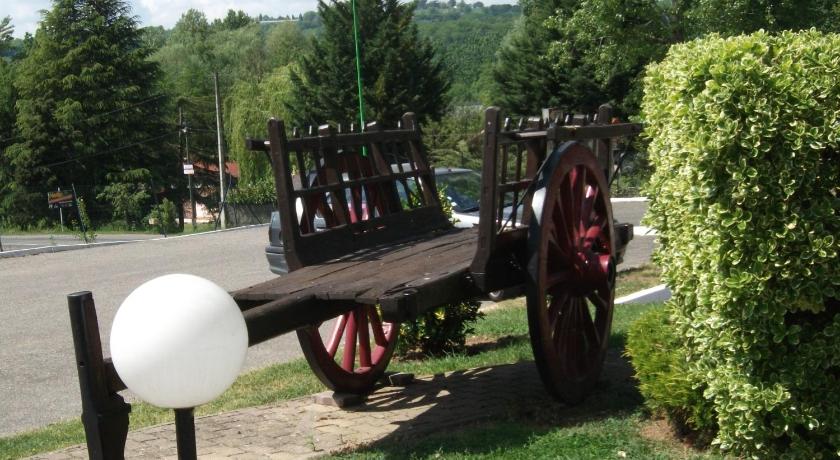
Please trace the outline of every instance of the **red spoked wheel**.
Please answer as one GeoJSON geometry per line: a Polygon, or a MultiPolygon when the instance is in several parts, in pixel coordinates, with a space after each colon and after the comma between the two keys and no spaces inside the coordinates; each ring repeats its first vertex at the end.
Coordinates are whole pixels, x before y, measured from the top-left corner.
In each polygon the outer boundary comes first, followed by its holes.
{"type": "Polygon", "coordinates": [[[551,394],[567,403],[578,403],[598,379],[607,350],[613,312],[615,269],[613,221],[606,179],[595,157],[589,149],[579,143],[567,142],[553,152],[539,177],[533,201],[534,217],[531,221],[528,238],[529,260],[528,270],[527,303],[530,336],[536,363],[543,383],[551,394]]]}
{"type": "Polygon", "coordinates": [[[322,338],[317,325],[307,327],[297,331],[298,339],[305,357],[311,369],[328,388],[339,392],[368,393],[382,376],[390,360],[397,342],[399,333],[399,324],[384,322],[376,306],[358,304],[353,310],[338,317],[327,342],[322,338]]]}

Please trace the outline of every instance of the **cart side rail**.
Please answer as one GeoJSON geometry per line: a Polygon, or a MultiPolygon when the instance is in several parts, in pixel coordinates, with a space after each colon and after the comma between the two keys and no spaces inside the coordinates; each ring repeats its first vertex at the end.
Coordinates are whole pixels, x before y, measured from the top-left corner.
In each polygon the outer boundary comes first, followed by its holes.
{"type": "Polygon", "coordinates": [[[295,130],[289,139],[282,121],[273,119],[268,122],[269,141],[250,143],[251,148],[267,150],[270,154],[281,221],[281,235],[290,271],[330,260],[361,250],[424,234],[437,229],[447,228],[451,225],[442,210],[434,180],[421,140],[421,133],[414,114],[408,112],[397,129],[385,129],[377,122],[369,123],[362,132],[341,133],[329,125],[319,127],[317,134],[302,136],[295,130]]]}
{"type": "Polygon", "coordinates": [[[620,123],[612,117],[612,108],[603,104],[595,115],[579,115],[544,109],[542,116],[520,119],[516,124],[510,118],[503,119],[500,109],[492,106],[485,111],[484,132],[484,153],[479,230],[477,252],[470,269],[478,287],[486,292],[522,283],[525,239],[532,214],[532,184],[548,155],[559,145],[567,141],[578,141],[586,145],[596,156],[609,182],[614,172],[613,153],[620,139],[641,133],[642,125],[635,123],[620,123]]]}

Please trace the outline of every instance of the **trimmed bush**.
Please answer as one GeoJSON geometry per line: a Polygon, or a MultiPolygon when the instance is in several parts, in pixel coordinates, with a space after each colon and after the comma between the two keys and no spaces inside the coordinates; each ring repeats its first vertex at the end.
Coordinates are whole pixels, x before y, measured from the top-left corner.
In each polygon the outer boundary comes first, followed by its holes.
{"type": "Polygon", "coordinates": [[[808,31],[771,36],[765,32],[725,39],[716,36],[672,47],[664,61],[648,69],[643,106],[654,172],[646,191],[651,200],[647,223],[658,229],[661,245],[655,256],[673,293],[673,323],[685,346],[689,378],[706,387],[704,394],[714,405],[720,430],[715,441],[722,450],[745,456],[806,458],[838,456],[840,450],[840,305],[836,300],[840,295],[840,189],[840,152],[840,36],[808,31]]]}
{"type": "Polygon", "coordinates": [[[692,437],[698,445],[708,444],[717,432],[716,416],[712,403],[703,397],[703,385],[698,385],[689,376],[688,364],[682,340],[677,334],[671,319],[671,311],[664,306],[647,311],[629,327],[627,340],[626,353],[631,359],[639,384],[639,389],[645,400],[645,404],[652,413],[667,416],[683,435],[692,437]]]}

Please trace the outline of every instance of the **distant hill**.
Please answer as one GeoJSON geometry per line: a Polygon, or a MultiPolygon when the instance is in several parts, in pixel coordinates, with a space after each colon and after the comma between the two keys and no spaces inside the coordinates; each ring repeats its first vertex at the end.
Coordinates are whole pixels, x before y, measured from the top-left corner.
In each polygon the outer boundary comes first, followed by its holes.
{"type": "Polygon", "coordinates": [[[447,3],[429,2],[419,0],[415,14],[415,20],[421,33],[433,42],[453,80],[450,94],[454,103],[461,104],[481,102],[483,93],[489,92],[489,68],[503,39],[521,15],[521,8],[517,5],[495,5],[485,6],[480,2],[468,4],[451,0],[447,3]]]}
{"type": "MultiPolygon", "coordinates": [[[[521,8],[517,5],[506,4],[485,6],[480,2],[469,4],[463,1],[433,2],[418,0],[414,18],[422,35],[432,41],[448,73],[452,78],[452,86],[450,92],[452,102],[460,105],[482,102],[482,94],[488,92],[489,68],[504,37],[521,15],[521,8]]],[[[295,20],[306,33],[317,34],[323,29],[317,12],[310,11],[297,16],[274,18],[262,15],[257,18],[267,27],[281,21],[295,20]]]]}

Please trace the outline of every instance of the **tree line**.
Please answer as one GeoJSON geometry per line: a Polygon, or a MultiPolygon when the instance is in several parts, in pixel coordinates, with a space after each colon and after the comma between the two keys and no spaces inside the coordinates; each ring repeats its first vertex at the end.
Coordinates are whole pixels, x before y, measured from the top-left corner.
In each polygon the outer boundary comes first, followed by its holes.
{"type": "MultiPolygon", "coordinates": [[[[285,22],[235,11],[211,21],[199,10],[187,10],[172,29],[140,26],[124,0],[54,0],[34,35],[13,41],[11,17],[0,21],[0,225],[48,225],[55,220],[45,204],[46,191],[73,186],[85,198],[95,223],[115,221],[126,227],[141,227],[154,203],[166,200],[181,204],[187,199],[186,181],[180,166],[184,160],[200,165],[192,182],[199,202],[218,210],[216,82],[220,93],[223,148],[240,169],[236,196],[270,199],[272,187],[267,159],[244,150],[242,138],[264,136],[266,120],[273,115],[299,127],[326,122],[347,124],[359,121],[350,2],[320,1],[317,12],[307,12],[285,22]]],[[[480,167],[481,107],[494,104],[513,114],[534,114],[547,105],[589,112],[609,101],[625,116],[637,115],[645,66],[662,58],[670,45],[710,33],[729,35],[763,29],[770,31],[809,28],[838,30],[840,7],[832,0],[629,0],[521,0],[518,5],[484,5],[480,3],[379,0],[357,0],[363,89],[367,121],[377,119],[387,125],[409,110],[423,119],[427,148],[438,165],[480,167]]]]}

